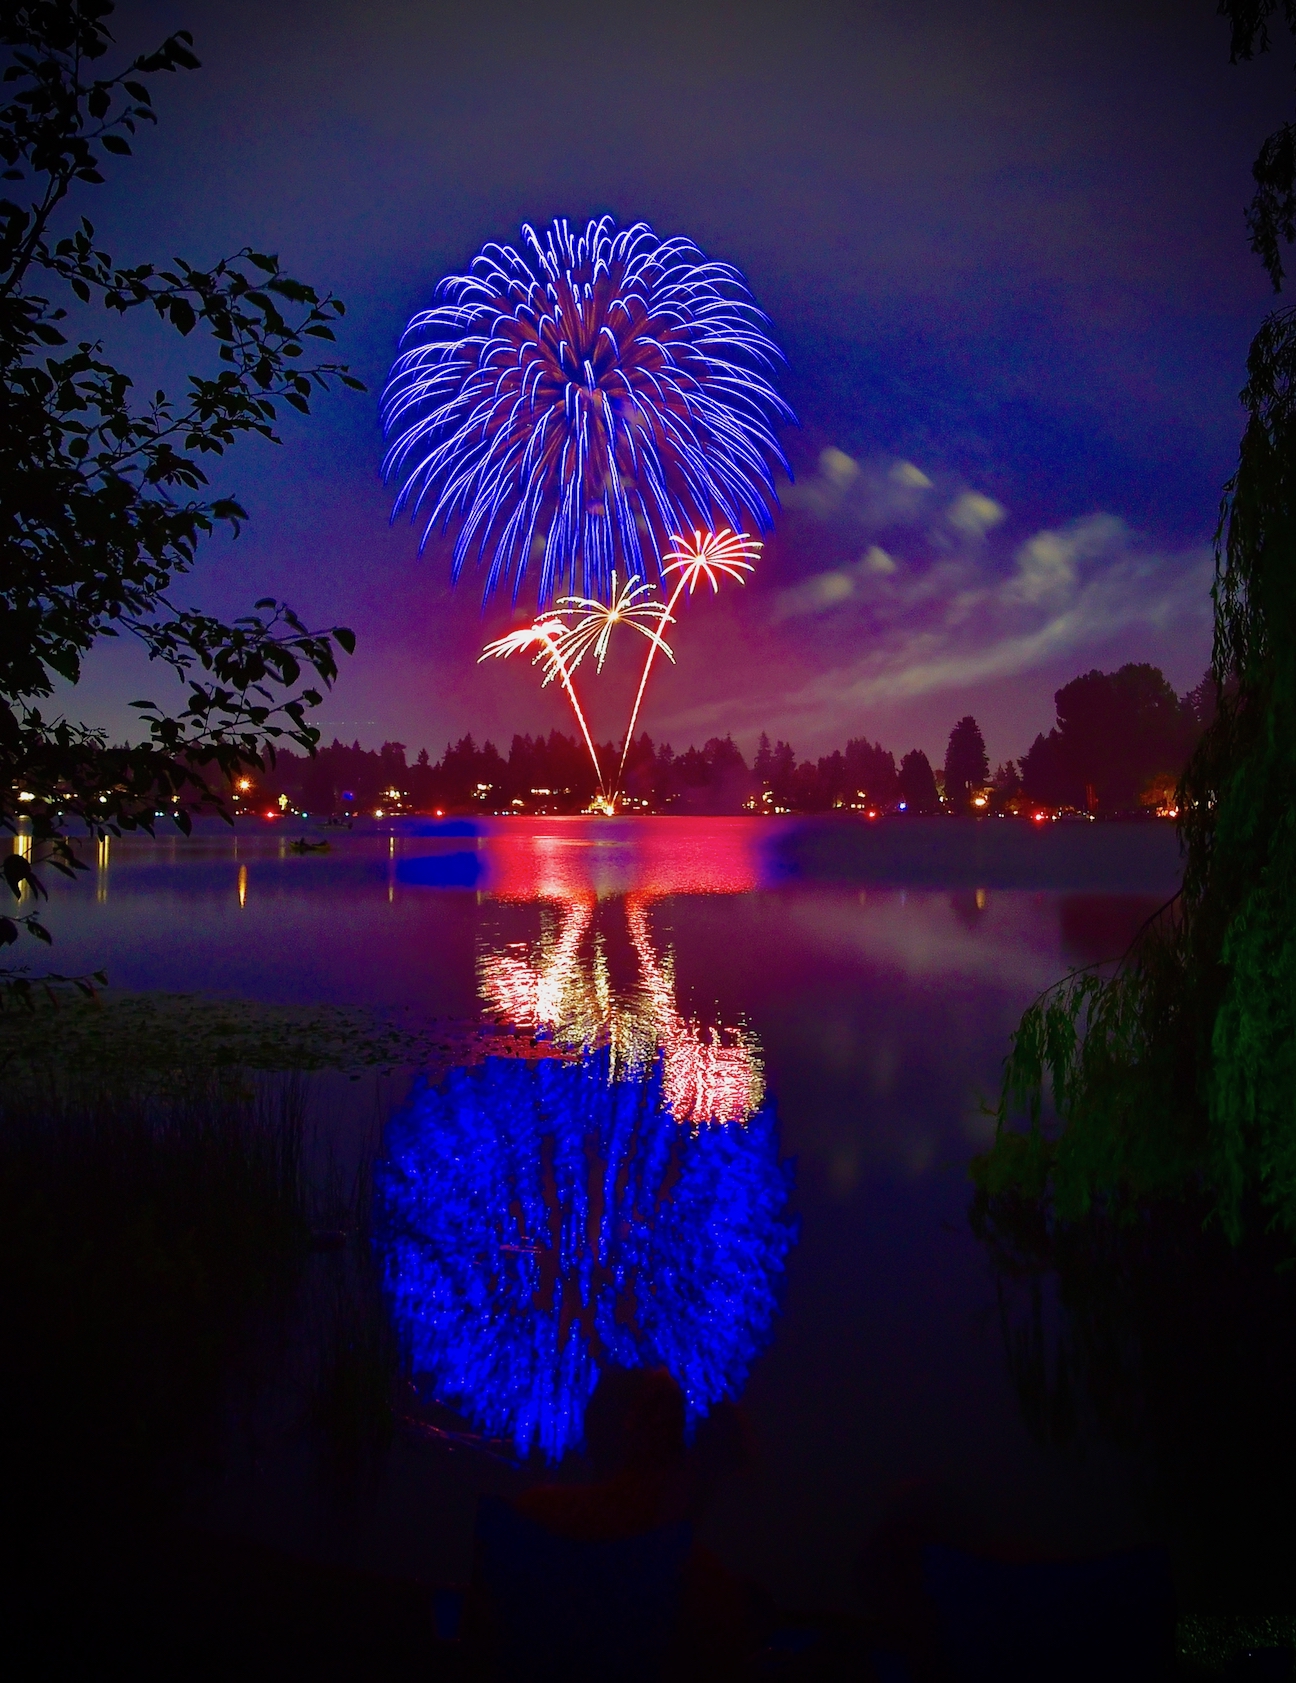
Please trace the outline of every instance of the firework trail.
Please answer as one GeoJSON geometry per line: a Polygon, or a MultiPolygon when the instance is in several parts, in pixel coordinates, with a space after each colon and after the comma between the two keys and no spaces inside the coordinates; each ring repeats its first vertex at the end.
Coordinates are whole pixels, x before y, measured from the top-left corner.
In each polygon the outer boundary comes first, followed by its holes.
{"type": "Polygon", "coordinates": [[[491,657],[505,658],[515,653],[533,651],[533,664],[543,663],[545,667],[544,686],[558,676],[565,687],[592,760],[601,796],[607,793],[596,750],[577,696],[562,649],[562,640],[569,630],[557,615],[546,615],[528,627],[518,629],[487,644],[478,658],[478,664],[491,657]]]}
{"type": "MultiPolygon", "coordinates": [[[[703,578],[717,594],[722,575],[742,584],[759,556],[762,545],[744,532],[736,532],[727,527],[717,532],[694,532],[692,540],[675,535],[663,574],[676,572],[680,575],[659,623],[663,625],[673,622],[675,608],[686,589],[691,596],[703,578]]],[[[619,787],[653,662],[659,647],[669,652],[658,634],[652,638],[624,741],[617,777],[619,787]]]]}
{"type": "Polygon", "coordinates": [[[412,317],[384,392],[385,476],[400,483],[393,516],[404,508],[426,520],[423,544],[437,527],[458,526],[452,561],[455,579],[471,553],[488,564],[485,596],[512,573],[516,600],[528,562],[542,550],[538,601],[547,603],[566,578],[574,594],[579,567],[583,596],[605,598],[614,566],[635,579],[655,578],[670,534],[680,528],[772,524],[774,467],[789,471],[774,429],[794,416],[771,382],[781,357],[738,269],[710,260],[687,238],[661,240],[645,222],[621,230],[606,216],[576,232],[561,218],[542,234],[524,224],[521,250],[490,243],[473,259],[468,272],[443,279],[435,306],[412,317]]]}

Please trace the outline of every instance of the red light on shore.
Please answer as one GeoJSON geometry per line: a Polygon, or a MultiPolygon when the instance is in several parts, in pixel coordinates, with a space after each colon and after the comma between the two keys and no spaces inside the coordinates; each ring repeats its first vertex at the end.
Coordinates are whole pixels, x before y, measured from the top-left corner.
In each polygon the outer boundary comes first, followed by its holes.
{"type": "Polygon", "coordinates": [[[1032,815],[1035,823],[1039,823],[1045,821],[1047,817],[1046,812],[1038,811],[1032,815]]]}
{"type": "Polygon", "coordinates": [[[275,820],[279,815],[274,809],[267,809],[264,814],[264,817],[269,820],[275,820]]]}

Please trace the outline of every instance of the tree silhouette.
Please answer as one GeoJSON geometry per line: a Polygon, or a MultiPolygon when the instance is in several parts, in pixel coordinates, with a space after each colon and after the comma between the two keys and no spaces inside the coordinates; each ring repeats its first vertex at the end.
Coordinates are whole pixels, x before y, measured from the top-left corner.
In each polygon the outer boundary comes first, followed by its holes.
{"type": "Polygon", "coordinates": [[[1093,669],[1056,691],[1057,724],[1047,735],[1039,734],[1022,762],[1022,781],[1029,797],[1050,806],[1094,807],[1106,813],[1136,809],[1145,789],[1157,777],[1179,778],[1200,732],[1192,694],[1181,700],[1157,666],[1130,663],[1110,675],[1093,669]]]}
{"type": "Polygon", "coordinates": [[[898,774],[899,792],[909,814],[928,815],[939,812],[940,804],[933,771],[925,753],[915,748],[903,757],[898,774]]]}
{"type": "Polygon", "coordinates": [[[956,723],[950,734],[944,764],[945,797],[952,810],[965,811],[969,809],[973,792],[988,783],[989,767],[983,736],[974,716],[966,715],[956,723]]]}

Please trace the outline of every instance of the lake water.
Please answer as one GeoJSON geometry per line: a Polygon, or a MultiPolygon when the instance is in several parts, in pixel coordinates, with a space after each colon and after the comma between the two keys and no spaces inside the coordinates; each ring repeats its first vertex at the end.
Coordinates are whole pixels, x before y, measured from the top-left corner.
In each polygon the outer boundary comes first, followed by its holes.
{"type": "MultiPolygon", "coordinates": [[[[1009,1362],[1017,1325],[1001,1274],[969,1226],[969,1157],[988,1143],[1001,1060],[1022,1007],[1072,966],[1116,955],[1178,880],[1177,842],[1169,826],[881,821],[573,819],[440,825],[414,820],[329,835],[328,853],[293,855],[294,825],[112,843],[81,882],[56,891],[47,917],[63,972],[107,967],[115,988],[215,992],[260,1000],[364,1005],[410,1017],[511,1023],[536,1032],[543,1058],[452,1075],[395,1124],[386,1149],[406,1216],[441,1224],[440,1253],[409,1246],[391,1260],[397,1311],[416,1318],[425,1384],[491,1436],[559,1448],[579,1437],[581,1402],[600,1359],[667,1354],[699,1412],[726,1390],[742,1398],[756,1463],[720,1493],[706,1535],[729,1566],[760,1580],[785,1607],[854,1607],[861,1554],[887,1513],[913,1495],[971,1517],[976,1534],[1036,1553],[1088,1553],[1146,1540],[1155,1533],[1138,1458],[1099,1433],[1060,1449],[1023,1406],[1022,1362],[1009,1362]],[[459,1255],[444,1255],[450,1218],[465,1236],[459,1255]],[[562,1223],[569,1261],[550,1266],[562,1223]]],[[[465,1574],[474,1493],[538,1476],[539,1467],[400,1445],[346,1544],[359,1563],[453,1580],[465,1574]]],[[[292,1547],[326,1546],[289,1469],[240,1521],[292,1547]]],[[[379,1104],[399,1106],[405,1088],[398,1080],[376,1086],[379,1104]]],[[[1059,1313],[1046,1288],[1037,1325],[1059,1313]]]]}

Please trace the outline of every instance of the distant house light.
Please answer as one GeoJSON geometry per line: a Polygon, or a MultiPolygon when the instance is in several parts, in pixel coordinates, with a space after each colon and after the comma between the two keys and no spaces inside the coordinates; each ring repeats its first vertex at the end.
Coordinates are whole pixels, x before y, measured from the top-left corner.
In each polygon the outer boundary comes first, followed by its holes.
{"type": "MultiPolygon", "coordinates": [[[[20,802],[32,802],[36,798],[34,793],[24,791],[19,793],[18,798],[20,802]]],[[[103,800],[104,796],[99,798],[103,800]]]]}
{"type": "Polygon", "coordinates": [[[903,812],[907,810],[907,803],[903,801],[898,803],[898,811],[903,812]]]}
{"type": "Polygon", "coordinates": [[[530,793],[534,796],[552,796],[552,790],[545,788],[531,788],[530,793]]]}

